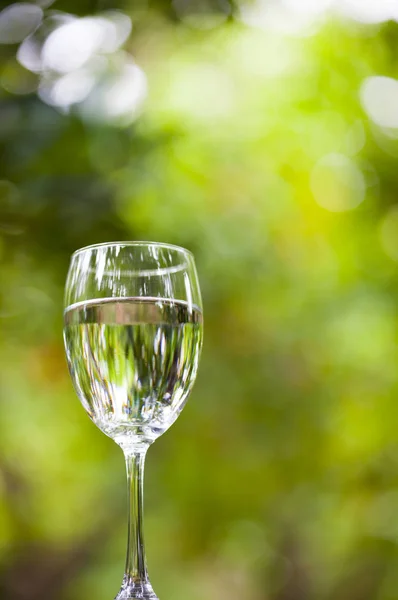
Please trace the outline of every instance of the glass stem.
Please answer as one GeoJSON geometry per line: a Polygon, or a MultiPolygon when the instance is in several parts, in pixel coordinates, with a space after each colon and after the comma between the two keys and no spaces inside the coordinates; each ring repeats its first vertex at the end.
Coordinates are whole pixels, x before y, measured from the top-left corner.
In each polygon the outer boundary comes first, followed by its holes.
{"type": "Polygon", "coordinates": [[[125,449],[125,455],[127,471],[128,489],[128,542],[125,577],[128,585],[144,584],[148,583],[148,578],[146,562],[143,525],[143,494],[144,468],[145,458],[148,446],[144,445],[131,450],[125,449]]]}

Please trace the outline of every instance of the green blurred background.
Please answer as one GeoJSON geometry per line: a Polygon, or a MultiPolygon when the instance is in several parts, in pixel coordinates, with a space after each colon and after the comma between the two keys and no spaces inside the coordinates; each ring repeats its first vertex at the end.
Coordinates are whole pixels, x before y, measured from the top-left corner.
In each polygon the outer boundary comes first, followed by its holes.
{"type": "Polygon", "coordinates": [[[149,450],[146,477],[146,536],[150,578],[161,600],[398,600],[398,349],[397,345],[398,247],[398,128],[397,5],[389,0],[260,0],[243,3],[220,0],[42,0],[35,3],[1,3],[0,24],[0,594],[1,600],[111,600],[119,589],[123,573],[126,531],[124,462],[120,449],[94,427],[80,406],[67,372],[62,341],[63,288],[71,251],[90,243],[123,239],[165,241],[185,246],[195,253],[204,298],[205,342],[197,383],[186,408],[174,426],[149,450]]]}

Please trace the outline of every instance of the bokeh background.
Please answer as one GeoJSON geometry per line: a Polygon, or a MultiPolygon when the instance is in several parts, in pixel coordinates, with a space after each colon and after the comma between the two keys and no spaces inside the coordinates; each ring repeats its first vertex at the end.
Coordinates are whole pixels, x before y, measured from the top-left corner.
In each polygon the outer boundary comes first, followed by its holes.
{"type": "Polygon", "coordinates": [[[151,581],[162,600],[398,600],[398,370],[397,324],[398,270],[398,4],[392,0],[163,0],[40,0],[28,3],[1,3],[0,26],[0,593],[1,600],[110,600],[118,591],[123,574],[126,532],[124,463],[121,451],[89,421],[76,398],[67,372],[62,341],[63,288],[71,252],[94,242],[129,239],[166,241],[186,246],[195,253],[204,298],[205,342],[198,379],[189,403],[175,425],[149,450],[146,475],[146,543],[151,581]]]}

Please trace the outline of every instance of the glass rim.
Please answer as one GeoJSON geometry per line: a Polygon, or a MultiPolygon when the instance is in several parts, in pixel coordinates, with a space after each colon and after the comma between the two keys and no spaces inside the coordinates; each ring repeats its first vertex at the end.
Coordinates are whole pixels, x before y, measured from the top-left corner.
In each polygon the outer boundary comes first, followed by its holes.
{"type": "Polygon", "coordinates": [[[71,258],[75,256],[88,250],[107,247],[116,246],[114,247],[121,246],[156,246],[162,248],[166,248],[178,251],[184,254],[188,254],[190,256],[194,259],[194,256],[192,252],[184,247],[169,243],[164,242],[144,241],[112,241],[110,242],[106,242],[91,244],[83,247],[76,250],[72,253],[71,258]]]}

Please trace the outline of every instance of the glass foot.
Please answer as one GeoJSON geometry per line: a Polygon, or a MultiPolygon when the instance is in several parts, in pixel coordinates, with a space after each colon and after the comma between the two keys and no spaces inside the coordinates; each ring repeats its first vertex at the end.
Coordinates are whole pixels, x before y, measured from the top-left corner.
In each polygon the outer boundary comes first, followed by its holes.
{"type": "Polygon", "coordinates": [[[124,580],[122,587],[115,600],[131,600],[135,599],[148,600],[159,600],[154,592],[152,587],[149,582],[143,583],[137,583],[129,581],[124,580]]]}

